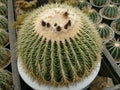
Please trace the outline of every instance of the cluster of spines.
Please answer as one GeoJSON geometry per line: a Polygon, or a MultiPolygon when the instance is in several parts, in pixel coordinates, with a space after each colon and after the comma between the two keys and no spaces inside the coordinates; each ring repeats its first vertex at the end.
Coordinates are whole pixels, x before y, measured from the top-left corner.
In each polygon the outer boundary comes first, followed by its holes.
{"type": "Polygon", "coordinates": [[[7,44],[9,40],[8,32],[5,31],[5,29],[0,29],[0,45],[3,46],[7,44]]]}
{"type": "Polygon", "coordinates": [[[113,39],[109,41],[106,45],[106,47],[112,56],[115,60],[119,60],[120,62],[120,43],[119,39],[113,39]]]}
{"type": "Polygon", "coordinates": [[[116,23],[116,30],[120,31],[120,18],[119,18],[115,21],[116,23]]]}
{"type": "Polygon", "coordinates": [[[8,27],[8,20],[4,17],[6,16],[0,15],[0,28],[2,28],[7,29],[8,27]]]}
{"type": "Polygon", "coordinates": [[[12,86],[13,88],[12,84],[13,85],[12,75],[9,71],[1,69],[0,70],[0,90],[12,90],[12,86]]]}
{"type": "Polygon", "coordinates": [[[118,7],[115,5],[108,5],[104,7],[103,10],[103,15],[105,15],[107,17],[111,18],[115,18],[118,14],[118,7]]]}
{"type": "Polygon", "coordinates": [[[81,11],[83,8],[88,8],[88,6],[89,6],[87,1],[85,0],[81,0],[83,1],[79,1],[78,3],[78,7],[81,11]]]}
{"type": "Polygon", "coordinates": [[[110,30],[111,30],[109,26],[105,24],[99,24],[97,28],[98,31],[101,38],[106,38],[110,36],[110,30]]]}
{"type": "Polygon", "coordinates": [[[93,0],[93,3],[98,6],[102,6],[106,4],[108,0],[93,0]]]}
{"type": "Polygon", "coordinates": [[[4,3],[0,3],[0,15],[6,16],[7,14],[7,7],[4,3]]]}
{"type": "Polygon", "coordinates": [[[120,0],[110,0],[115,3],[120,3],[120,0]]]}

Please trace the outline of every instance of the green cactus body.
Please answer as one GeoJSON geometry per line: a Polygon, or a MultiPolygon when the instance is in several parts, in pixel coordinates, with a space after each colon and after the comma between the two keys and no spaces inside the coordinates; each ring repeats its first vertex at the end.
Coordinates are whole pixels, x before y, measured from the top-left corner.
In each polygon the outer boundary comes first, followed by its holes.
{"type": "Polygon", "coordinates": [[[2,15],[6,16],[7,14],[7,6],[5,4],[1,3],[0,4],[0,15],[2,15]]]}
{"type": "Polygon", "coordinates": [[[98,6],[101,6],[106,5],[106,4],[108,0],[93,0],[93,3],[98,6]]]}
{"type": "Polygon", "coordinates": [[[2,28],[7,29],[8,27],[8,21],[4,16],[0,15],[0,28],[2,28]]]}
{"type": "Polygon", "coordinates": [[[7,65],[10,60],[10,54],[9,50],[1,46],[0,47],[0,68],[5,67],[3,66],[7,65]]]}
{"type": "Polygon", "coordinates": [[[78,4],[78,8],[81,10],[86,7],[87,9],[89,7],[88,2],[85,0],[80,0],[78,4]]]}
{"type": "Polygon", "coordinates": [[[5,45],[8,43],[9,39],[8,33],[3,29],[0,29],[0,45],[4,46],[5,45]]]}
{"type": "Polygon", "coordinates": [[[110,36],[110,30],[111,30],[109,26],[105,24],[99,24],[97,28],[101,38],[106,38],[110,36]]]}
{"type": "Polygon", "coordinates": [[[26,18],[21,27],[18,37],[17,43],[18,53],[22,60],[21,61],[24,68],[28,74],[30,74],[31,78],[41,84],[41,83],[46,84],[57,86],[67,86],[71,83],[73,83],[79,81],[90,74],[90,70],[91,72],[95,66],[94,66],[100,59],[101,58],[102,46],[101,38],[99,36],[94,25],[85,14],[84,14],[76,8],[74,8],[65,4],[53,4],[49,5],[50,4],[46,5],[41,8],[39,8],[33,12],[26,18]]]}
{"type": "Polygon", "coordinates": [[[104,7],[103,10],[103,15],[107,16],[105,17],[113,18],[117,17],[118,13],[118,7],[115,5],[108,5],[104,7]]]}
{"type": "Polygon", "coordinates": [[[12,86],[13,86],[12,75],[9,71],[1,69],[0,70],[0,90],[12,90],[13,89],[12,86]]]}
{"type": "Polygon", "coordinates": [[[7,0],[0,0],[1,3],[7,4],[7,0]]]}
{"type": "Polygon", "coordinates": [[[115,3],[120,3],[120,0],[110,0],[115,3]]]}
{"type": "Polygon", "coordinates": [[[119,31],[120,31],[120,18],[115,21],[116,23],[116,30],[119,31]]]}
{"type": "Polygon", "coordinates": [[[117,39],[118,40],[114,39],[112,40],[110,40],[106,45],[106,47],[112,56],[115,60],[119,60],[120,62],[120,41],[117,39]]]}

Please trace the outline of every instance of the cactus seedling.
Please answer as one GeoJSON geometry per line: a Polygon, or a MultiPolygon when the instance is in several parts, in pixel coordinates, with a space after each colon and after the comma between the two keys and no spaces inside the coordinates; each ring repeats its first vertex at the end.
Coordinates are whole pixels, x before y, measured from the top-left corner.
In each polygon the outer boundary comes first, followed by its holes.
{"type": "Polygon", "coordinates": [[[90,7],[89,3],[85,0],[80,0],[78,3],[78,7],[81,11],[83,8],[90,8],[90,7]]]}
{"type": "Polygon", "coordinates": [[[114,59],[120,61],[120,43],[119,39],[112,39],[114,40],[110,40],[106,45],[106,47],[114,59]]]}
{"type": "Polygon", "coordinates": [[[0,2],[0,15],[2,15],[6,16],[7,14],[7,6],[4,4],[0,2]]]}
{"type": "Polygon", "coordinates": [[[0,70],[0,90],[12,90],[13,89],[12,86],[13,86],[12,75],[9,71],[1,69],[0,70]]]}
{"type": "Polygon", "coordinates": [[[107,41],[113,38],[114,37],[114,33],[110,27],[106,24],[102,23],[104,24],[99,24],[97,27],[97,29],[101,38],[104,40],[102,41],[107,41]]]}
{"type": "Polygon", "coordinates": [[[7,29],[8,27],[8,20],[2,15],[0,15],[0,28],[2,28],[7,29]]]}
{"type": "Polygon", "coordinates": [[[0,29],[0,45],[4,46],[8,43],[9,39],[8,33],[3,29],[0,29]]]}
{"type": "Polygon", "coordinates": [[[10,61],[10,54],[9,50],[1,46],[0,47],[0,68],[2,68],[6,67],[6,66],[10,61]]]}
{"type": "Polygon", "coordinates": [[[22,65],[27,73],[28,74],[30,75],[32,79],[37,81],[40,84],[44,84],[56,86],[68,86],[73,83],[77,82],[89,75],[91,72],[95,67],[94,65],[98,63],[101,58],[102,46],[101,38],[100,38],[96,29],[93,24],[86,15],[82,13],[79,9],[75,8],[72,7],[65,4],[48,4],[40,8],[39,8],[31,13],[24,21],[22,26],[18,34],[17,47],[18,51],[18,55],[19,55],[21,59],[22,65]]]}

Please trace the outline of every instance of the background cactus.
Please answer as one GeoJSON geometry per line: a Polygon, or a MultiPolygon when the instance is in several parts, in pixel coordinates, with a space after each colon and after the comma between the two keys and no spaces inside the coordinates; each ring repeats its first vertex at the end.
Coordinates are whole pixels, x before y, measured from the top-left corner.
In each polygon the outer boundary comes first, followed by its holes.
{"type": "Polygon", "coordinates": [[[1,46],[0,47],[0,68],[1,68],[8,64],[10,60],[10,54],[9,50],[1,46]]]}
{"type": "Polygon", "coordinates": [[[18,54],[22,60],[21,61],[23,66],[27,73],[28,74],[30,74],[31,78],[41,84],[41,83],[46,84],[58,86],[67,86],[71,84],[79,81],[90,74],[93,69],[95,68],[95,64],[101,59],[102,46],[102,42],[94,25],[85,14],[82,13],[79,9],[75,8],[72,7],[65,4],[53,4],[49,5],[50,4],[46,5],[41,8],[39,8],[30,14],[29,15],[24,21],[18,34],[18,38],[17,43],[18,54]]]}
{"type": "Polygon", "coordinates": [[[8,20],[2,15],[0,15],[0,28],[2,28],[7,29],[8,27],[8,20]]]}
{"type": "Polygon", "coordinates": [[[5,45],[8,43],[9,39],[8,33],[3,29],[0,29],[0,45],[4,46],[5,45]]]}
{"type": "Polygon", "coordinates": [[[107,4],[106,3],[109,1],[107,0],[93,0],[93,3],[98,6],[102,6],[107,4]]]}
{"type": "Polygon", "coordinates": [[[78,8],[81,10],[86,7],[87,8],[91,7],[90,6],[86,0],[80,0],[78,3],[78,8]]]}
{"type": "Polygon", "coordinates": [[[120,3],[120,0],[110,0],[115,3],[120,3]]]}
{"type": "Polygon", "coordinates": [[[9,71],[1,69],[0,70],[0,90],[13,90],[12,85],[13,87],[12,75],[9,71]]]}
{"type": "Polygon", "coordinates": [[[0,15],[2,15],[6,16],[7,14],[7,6],[4,4],[0,2],[0,15]]]}
{"type": "Polygon", "coordinates": [[[103,15],[105,15],[107,17],[112,18],[116,18],[118,14],[118,7],[115,5],[108,5],[104,7],[103,10],[103,15]]]}
{"type": "Polygon", "coordinates": [[[120,31],[120,18],[119,18],[115,21],[116,23],[116,30],[119,31],[120,31]]]}
{"type": "Polygon", "coordinates": [[[112,56],[115,60],[119,60],[120,62],[120,43],[119,39],[112,39],[114,40],[110,40],[106,45],[106,47],[112,56]]]}

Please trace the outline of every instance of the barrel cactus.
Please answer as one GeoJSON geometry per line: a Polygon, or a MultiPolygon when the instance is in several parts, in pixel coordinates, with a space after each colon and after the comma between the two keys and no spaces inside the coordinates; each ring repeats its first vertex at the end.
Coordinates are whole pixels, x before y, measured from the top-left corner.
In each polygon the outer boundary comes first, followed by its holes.
{"type": "Polygon", "coordinates": [[[4,46],[8,43],[9,39],[8,33],[3,29],[0,29],[0,45],[4,46]]]}
{"type": "Polygon", "coordinates": [[[103,6],[107,4],[109,0],[90,0],[92,1],[94,5],[99,6],[103,6]]]}
{"type": "Polygon", "coordinates": [[[108,4],[110,5],[105,6],[102,10],[101,12],[103,16],[107,17],[108,18],[117,18],[118,16],[118,10],[119,10],[117,6],[112,4],[108,4]]]}
{"type": "Polygon", "coordinates": [[[112,39],[114,40],[110,40],[106,45],[106,47],[112,56],[115,60],[119,60],[120,62],[120,43],[119,39],[112,39]]]}
{"type": "Polygon", "coordinates": [[[10,60],[10,51],[7,49],[1,46],[0,47],[0,68],[4,68],[5,67],[9,64],[10,60]]]}
{"type": "Polygon", "coordinates": [[[114,33],[112,29],[113,28],[111,28],[106,24],[102,23],[98,25],[97,28],[98,31],[100,36],[103,40],[104,41],[106,41],[107,39],[107,41],[113,38],[114,37],[114,33]]]}
{"type": "Polygon", "coordinates": [[[22,65],[27,73],[31,76],[31,78],[41,84],[46,84],[56,86],[68,86],[73,83],[77,82],[89,75],[94,68],[95,68],[95,64],[96,64],[100,61],[101,57],[102,47],[102,41],[98,34],[98,33],[94,25],[85,14],[82,13],[78,8],[74,8],[65,4],[48,4],[32,12],[25,19],[18,34],[17,46],[18,54],[21,59],[20,62],[21,60],[22,65]]]}
{"type": "Polygon", "coordinates": [[[115,21],[116,23],[116,30],[119,31],[120,31],[120,18],[119,18],[115,21]]]}
{"type": "Polygon", "coordinates": [[[119,3],[120,5],[120,0],[111,0],[111,2],[115,3],[119,3]]]}
{"type": "Polygon", "coordinates": [[[2,15],[0,15],[0,28],[2,28],[7,29],[8,27],[8,20],[2,15]]]}
{"type": "Polygon", "coordinates": [[[78,7],[81,11],[83,8],[90,8],[90,7],[89,3],[85,0],[80,0],[78,3],[78,7]]]}
{"type": "Polygon", "coordinates": [[[0,15],[2,15],[6,16],[7,14],[7,6],[3,3],[0,2],[0,15]]]}
{"type": "Polygon", "coordinates": [[[13,83],[12,76],[11,72],[10,72],[6,70],[0,69],[0,90],[13,90],[13,83]]]}

